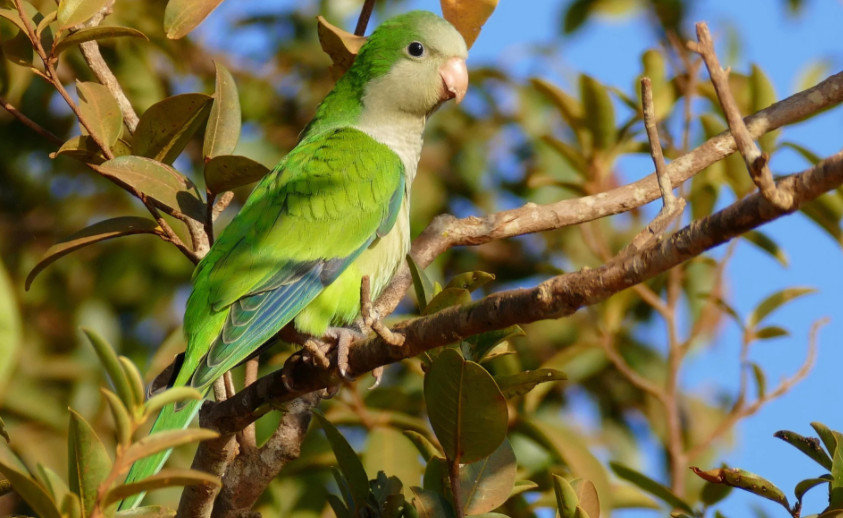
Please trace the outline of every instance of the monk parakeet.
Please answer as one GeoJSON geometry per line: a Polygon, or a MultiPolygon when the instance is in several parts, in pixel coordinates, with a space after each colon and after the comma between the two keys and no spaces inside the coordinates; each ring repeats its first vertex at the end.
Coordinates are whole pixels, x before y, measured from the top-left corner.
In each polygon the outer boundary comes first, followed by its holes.
{"type": "MultiPolygon", "coordinates": [[[[372,33],[351,66],[319,106],[297,145],[256,187],[239,213],[227,226],[196,269],[184,319],[187,349],[173,385],[190,385],[205,393],[217,378],[246,359],[291,321],[300,333],[322,338],[334,328],[351,323],[360,313],[361,278],[368,276],[374,298],[385,288],[409,250],[409,190],[416,172],[426,117],[446,99],[461,100],[467,88],[466,45],[460,34],[445,20],[429,12],[415,11],[387,20],[372,33]]],[[[201,404],[193,400],[181,407],[164,407],[151,432],[187,427],[201,404]]],[[[158,471],[168,455],[162,454],[136,462],[127,479],[134,482],[158,471]]],[[[143,495],[123,501],[122,509],[136,505],[143,495]]]]}

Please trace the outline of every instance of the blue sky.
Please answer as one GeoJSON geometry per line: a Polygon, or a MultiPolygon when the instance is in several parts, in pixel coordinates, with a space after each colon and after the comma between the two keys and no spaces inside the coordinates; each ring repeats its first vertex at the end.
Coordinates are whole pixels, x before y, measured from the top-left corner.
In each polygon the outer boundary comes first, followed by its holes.
{"type": "MultiPolygon", "coordinates": [[[[821,473],[811,461],[771,435],[778,429],[788,428],[804,434],[812,433],[808,423],[819,420],[836,429],[843,429],[843,414],[833,405],[843,393],[834,381],[843,362],[843,307],[838,298],[843,289],[840,246],[798,213],[766,226],[763,230],[778,241],[791,261],[786,269],[744,242],[740,244],[728,273],[730,300],[743,316],[768,294],[788,286],[813,286],[820,292],[794,302],[772,316],[770,323],[789,328],[791,336],[758,344],[750,355],[766,369],[770,387],[799,367],[805,352],[809,327],[814,319],[827,315],[832,321],[821,332],[818,362],[808,379],[784,396],[741,423],[734,448],[722,454],[720,461],[756,472],[778,484],[792,498],[792,487],[800,480],[821,473]]],[[[471,52],[469,64],[499,63],[521,76],[538,75],[563,83],[582,71],[603,82],[627,90],[640,72],[640,54],[657,43],[641,15],[597,18],[571,38],[562,39],[557,36],[561,2],[548,0],[502,0],[471,52]],[[530,56],[528,46],[535,43],[557,45],[562,59],[550,69],[530,56]]],[[[698,1],[690,20],[707,21],[717,41],[721,59],[741,72],[756,63],[770,76],[780,99],[795,92],[797,80],[809,65],[822,61],[829,65],[829,74],[841,70],[843,49],[840,45],[840,23],[843,19],[843,2],[828,0],[807,0],[805,10],[797,17],[786,12],[781,1],[761,0],[715,1],[698,1]],[[730,26],[740,35],[740,51],[733,62],[727,61],[724,40],[730,26]]],[[[735,326],[728,324],[712,349],[692,359],[683,373],[686,388],[711,393],[716,386],[737,386],[739,334],[735,326]]],[[[784,130],[783,138],[805,145],[823,157],[840,150],[843,125],[843,110],[838,109],[784,130]]],[[[733,492],[723,509],[728,515],[745,514],[748,506],[762,506],[773,516],[783,516],[782,509],[761,499],[733,492]]],[[[224,2],[199,32],[209,38],[223,18],[251,7],[249,3],[224,2]]],[[[776,152],[771,163],[775,173],[783,174],[805,169],[806,163],[792,152],[776,152]]],[[[649,158],[621,161],[623,177],[635,179],[651,172],[649,158]]],[[[806,497],[806,512],[821,510],[823,493],[820,488],[806,497]]],[[[412,6],[437,11],[437,0],[414,0],[412,6]]],[[[286,0],[259,3],[261,11],[289,4],[286,0]]],[[[658,328],[651,338],[657,343],[665,340],[658,328]]]]}

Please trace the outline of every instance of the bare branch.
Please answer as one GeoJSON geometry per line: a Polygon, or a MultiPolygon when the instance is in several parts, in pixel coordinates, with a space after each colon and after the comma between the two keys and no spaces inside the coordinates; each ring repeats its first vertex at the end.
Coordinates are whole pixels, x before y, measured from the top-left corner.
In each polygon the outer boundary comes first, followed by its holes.
{"type": "Polygon", "coordinates": [[[60,138],[34,121],[18,110],[4,98],[0,97],[0,105],[10,114],[22,123],[37,133],[53,143],[60,146],[63,142],[60,138]]]}
{"type": "MultiPolygon", "coordinates": [[[[522,234],[540,232],[574,225],[637,208],[658,198],[660,193],[656,176],[652,174],[639,181],[595,195],[561,201],[545,205],[527,204],[519,208],[480,217],[456,218],[450,215],[439,215],[414,242],[411,253],[415,263],[424,268],[446,250],[454,246],[477,245],[522,234]]],[[[751,136],[757,137],[784,125],[791,124],[829,107],[843,102],[843,71],[830,77],[813,87],[778,102],[746,119],[746,125],[751,136]]],[[[694,150],[672,161],[666,168],[673,186],[677,186],[712,164],[735,152],[735,142],[727,131],[710,139],[694,150]]],[[[388,287],[375,303],[379,315],[386,316],[397,306],[412,282],[408,267],[404,265],[388,287]]]]}
{"type": "Polygon", "coordinates": [[[707,25],[703,21],[695,25],[699,42],[693,49],[701,54],[708,70],[717,95],[727,120],[730,130],[736,142],[739,151],[743,157],[747,168],[753,181],[765,197],[783,209],[787,208],[792,201],[783,193],[777,191],[773,178],[768,166],[769,156],[761,153],[745,125],[736,102],[728,85],[728,74],[720,66],[707,25]]]}
{"type": "Polygon", "coordinates": [[[375,4],[375,0],[365,0],[355,28],[354,34],[358,36],[362,36],[364,35],[375,4]]]}
{"type": "MultiPolygon", "coordinates": [[[[350,375],[360,375],[377,367],[417,355],[424,351],[482,332],[535,321],[566,316],[585,306],[595,304],[622,290],[651,278],[719,244],[788,213],[756,193],[736,202],[725,209],[692,223],[665,239],[654,241],[635,253],[617,256],[601,267],[553,277],[535,287],[495,293],[465,306],[450,307],[437,313],[403,322],[392,329],[407,336],[404,346],[396,349],[377,336],[352,345],[349,357],[350,375]]],[[[306,393],[339,383],[340,375],[303,362],[297,362],[285,373],[294,389],[287,388],[281,381],[281,371],[267,375],[229,400],[212,406],[208,412],[208,423],[224,433],[241,429],[268,410],[268,402],[277,403],[287,401],[306,393]]],[[[804,172],[779,180],[778,187],[794,197],[794,209],[843,183],[843,150],[804,172]]]]}

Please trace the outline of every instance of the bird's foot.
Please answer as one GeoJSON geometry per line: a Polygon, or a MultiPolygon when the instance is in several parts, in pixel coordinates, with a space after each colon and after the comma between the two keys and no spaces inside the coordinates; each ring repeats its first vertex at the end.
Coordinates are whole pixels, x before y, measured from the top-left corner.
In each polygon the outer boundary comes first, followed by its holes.
{"type": "Polygon", "coordinates": [[[350,344],[356,339],[364,338],[365,335],[352,328],[340,327],[333,327],[328,329],[325,336],[335,341],[336,350],[336,359],[338,372],[342,378],[349,381],[354,379],[348,374],[349,364],[348,360],[350,344]]]}
{"type": "Polygon", "coordinates": [[[364,276],[361,280],[361,315],[362,323],[361,330],[365,333],[369,330],[373,331],[383,340],[390,345],[398,347],[403,345],[405,340],[404,335],[392,331],[384,324],[380,315],[374,308],[371,298],[370,280],[368,276],[364,276]]]}

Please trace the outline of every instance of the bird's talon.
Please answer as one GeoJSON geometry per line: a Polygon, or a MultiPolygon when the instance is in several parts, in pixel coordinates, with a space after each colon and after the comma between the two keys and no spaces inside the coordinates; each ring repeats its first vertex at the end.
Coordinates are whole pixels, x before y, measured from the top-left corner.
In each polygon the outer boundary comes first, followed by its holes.
{"type": "Polygon", "coordinates": [[[372,374],[375,378],[375,382],[369,387],[369,390],[373,390],[379,386],[381,382],[384,370],[384,366],[380,366],[375,368],[372,372],[372,374]]]}

